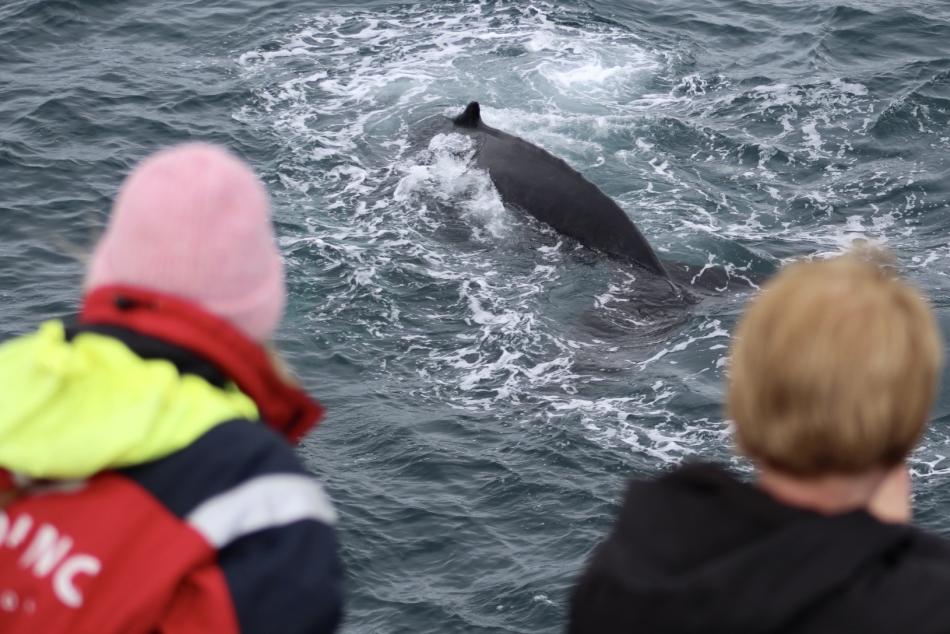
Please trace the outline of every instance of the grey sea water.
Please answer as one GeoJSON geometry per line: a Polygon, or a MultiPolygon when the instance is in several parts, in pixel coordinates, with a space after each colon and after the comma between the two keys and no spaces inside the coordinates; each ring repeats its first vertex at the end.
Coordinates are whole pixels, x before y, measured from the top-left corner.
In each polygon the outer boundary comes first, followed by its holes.
{"type": "MultiPolygon", "coordinates": [[[[414,132],[427,117],[454,113],[474,98],[482,102],[484,119],[560,155],[620,202],[666,259],[723,266],[736,281],[794,258],[834,254],[861,236],[890,246],[911,278],[932,297],[945,332],[950,323],[948,165],[950,106],[950,2],[798,0],[544,1],[318,2],[299,0],[4,0],[0,5],[0,336],[26,332],[40,320],[76,311],[84,256],[101,230],[121,177],[146,153],[194,137],[226,144],[254,164],[272,190],[280,243],[289,265],[290,306],[278,344],[330,414],[300,449],[311,471],[326,483],[340,511],[349,598],[345,633],[552,632],[563,627],[567,593],[588,552],[609,526],[625,479],[655,473],[691,456],[729,460],[729,436],[721,408],[724,365],[731,329],[750,291],[732,290],[688,308],[639,304],[637,272],[583,249],[504,207],[462,136],[419,137],[414,132]]],[[[928,527],[950,534],[950,395],[945,381],[931,429],[914,459],[917,518],[928,527]]]]}

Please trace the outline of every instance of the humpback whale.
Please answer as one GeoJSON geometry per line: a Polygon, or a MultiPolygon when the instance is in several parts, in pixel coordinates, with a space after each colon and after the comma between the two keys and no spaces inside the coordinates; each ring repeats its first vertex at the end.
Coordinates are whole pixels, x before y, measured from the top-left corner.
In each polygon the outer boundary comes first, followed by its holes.
{"type": "Polygon", "coordinates": [[[584,245],[643,268],[659,276],[669,279],[669,274],[648,242],[626,213],[608,196],[563,160],[518,137],[488,126],[482,121],[478,102],[470,102],[463,113],[452,119],[454,130],[476,139],[476,164],[486,170],[503,200],[510,205],[520,209],[584,245]]]}

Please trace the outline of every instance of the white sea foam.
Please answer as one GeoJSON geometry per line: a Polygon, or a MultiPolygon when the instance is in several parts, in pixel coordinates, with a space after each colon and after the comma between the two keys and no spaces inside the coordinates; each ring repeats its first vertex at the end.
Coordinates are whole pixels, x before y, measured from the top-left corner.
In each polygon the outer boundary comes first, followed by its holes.
{"type": "Polygon", "coordinates": [[[805,138],[805,145],[812,150],[812,156],[816,157],[820,156],[823,141],[820,134],[817,130],[817,121],[809,121],[801,127],[805,138]]]}
{"type": "Polygon", "coordinates": [[[510,231],[509,216],[487,173],[474,166],[473,159],[475,148],[471,138],[458,134],[437,134],[431,139],[427,151],[422,159],[415,158],[404,167],[405,175],[399,180],[393,195],[397,202],[408,202],[414,196],[426,196],[460,206],[472,222],[478,237],[480,228],[486,230],[490,238],[501,238],[510,231]]]}

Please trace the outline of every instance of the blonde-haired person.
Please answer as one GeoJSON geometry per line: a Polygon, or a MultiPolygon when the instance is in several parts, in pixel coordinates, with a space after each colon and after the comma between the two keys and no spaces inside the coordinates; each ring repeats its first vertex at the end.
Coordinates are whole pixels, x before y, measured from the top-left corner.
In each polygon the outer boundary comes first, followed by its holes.
{"type": "Polygon", "coordinates": [[[266,189],[247,164],[218,146],[194,143],[163,150],[147,158],[125,179],[90,263],[77,323],[45,322],[37,331],[0,345],[0,631],[7,633],[275,633],[328,634],[336,629],[342,615],[342,573],[334,527],[336,513],[322,488],[300,463],[292,446],[318,422],[323,410],[279,368],[267,346],[283,314],[286,297],[284,265],[274,237],[266,189]]]}
{"type": "Polygon", "coordinates": [[[740,322],[732,345],[727,402],[738,448],[756,467],[755,483],[744,483],[712,463],[687,464],[656,480],[631,483],[613,531],[595,551],[572,596],[569,632],[593,634],[641,632],[728,634],[787,632],[950,633],[950,543],[910,527],[910,484],[904,460],[923,434],[938,384],[944,348],[930,307],[917,291],[897,275],[884,252],[863,248],[833,259],[792,264],[781,271],[750,304],[740,322]]]}

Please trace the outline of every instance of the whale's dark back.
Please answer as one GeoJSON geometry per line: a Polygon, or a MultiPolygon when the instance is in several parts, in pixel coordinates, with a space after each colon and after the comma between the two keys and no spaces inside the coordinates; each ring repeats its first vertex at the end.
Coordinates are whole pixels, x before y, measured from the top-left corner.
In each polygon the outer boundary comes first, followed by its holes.
{"type": "Polygon", "coordinates": [[[474,101],[453,122],[458,130],[476,138],[478,147],[476,156],[479,166],[486,170],[504,201],[527,212],[567,236],[574,238],[586,246],[637,264],[658,275],[667,276],[667,272],[650,245],[629,217],[614,201],[565,162],[542,149],[519,138],[487,126],[481,122],[479,105],[474,101]]]}

